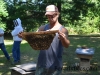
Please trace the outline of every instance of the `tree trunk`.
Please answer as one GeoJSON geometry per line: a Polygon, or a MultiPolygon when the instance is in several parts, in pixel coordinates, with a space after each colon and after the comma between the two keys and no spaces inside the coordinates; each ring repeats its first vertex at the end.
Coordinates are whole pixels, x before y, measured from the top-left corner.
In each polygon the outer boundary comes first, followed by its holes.
{"type": "MultiPolygon", "coordinates": [[[[60,0],[57,2],[57,6],[59,10],[60,14],[61,14],[61,0],[60,0]]],[[[59,22],[61,22],[61,15],[59,17],[59,22]]]]}

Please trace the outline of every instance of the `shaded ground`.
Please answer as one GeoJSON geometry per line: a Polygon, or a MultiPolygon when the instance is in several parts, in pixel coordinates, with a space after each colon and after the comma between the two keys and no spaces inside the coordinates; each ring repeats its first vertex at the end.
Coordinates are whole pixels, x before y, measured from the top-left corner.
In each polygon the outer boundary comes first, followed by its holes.
{"type": "MultiPolygon", "coordinates": [[[[91,47],[93,47],[95,49],[95,53],[92,58],[90,62],[91,66],[92,65],[96,64],[98,67],[98,69],[96,70],[90,71],[86,72],[88,71],[73,70],[66,70],[68,69],[63,70],[63,75],[100,75],[100,59],[99,57],[100,53],[99,48],[100,50],[100,37],[94,36],[96,37],[91,37],[87,36],[89,37],[85,36],[86,37],[82,36],[83,37],[76,36],[72,36],[70,37],[69,38],[71,43],[69,48],[67,50],[65,47],[63,54],[63,61],[64,67],[66,67],[71,66],[71,67],[75,65],[75,63],[79,63],[79,59],[76,55],[75,51],[77,47],[82,46],[86,46],[90,48],[91,47]]],[[[38,55],[39,51],[33,50],[29,45],[27,42],[23,41],[21,45],[21,62],[20,64],[31,62],[34,62],[32,61],[36,62],[37,60],[38,55]]],[[[11,63],[6,60],[1,50],[0,51],[0,75],[10,75],[10,70],[9,68],[13,66],[15,65],[11,65],[11,63]]],[[[6,39],[5,42],[7,50],[9,53],[11,57],[12,60],[12,52],[11,52],[13,41],[11,39],[9,40],[6,39]]]]}

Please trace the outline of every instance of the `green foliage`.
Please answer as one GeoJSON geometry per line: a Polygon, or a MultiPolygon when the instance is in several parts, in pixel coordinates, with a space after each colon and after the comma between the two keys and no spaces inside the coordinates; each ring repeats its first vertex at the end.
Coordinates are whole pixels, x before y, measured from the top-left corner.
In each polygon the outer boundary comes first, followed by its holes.
{"type": "Polygon", "coordinates": [[[12,21],[17,18],[19,17],[22,21],[22,26],[23,26],[25,31],[34,31],[40,26],[48,22],[47,21],[47,20],[45,16],[44,17],[45,11],[45,7],[49,4],[53,4],[57,5],[58,8],[60,12],[61,17],[60,15],[59,21],[68,28],[70,33],[73,34],[82,34],[99,33],[100,31],[100,16],[99,18],[100,14],[100,4],[99,0],[70,0],[42,0],[44,1],[39,0],[35,0],[35,2],[32,2],[32,0],[27,0],[27,2],[22,2],[22,0],[15,0],[10,3],[12,4],[8,4],[8,9],[7,9],[9,13],[9,15],[7,19],[8,20],[4,19],[3,20],[7,23],[7,27],[6,29],[9,33],[14,27],[13,23],[12,21]]]}
{"type": "Polygon", "coordinates": [[[97,19],[99,18],[96,18],[92,20],[90,18],[86,17],[87,18],[84,18],[81,20],[74,22],[74,24],[73,25],[69,25],[68,30],[69,30],[69,34],[84,34],[97,33],[99,32],[99,30],[96,26],[97,21],[98,23],[97,19]]]}
{"type": "Polygon", "coordinates": [[[2,17],[4,17],[8,16],[8,12],[7,11],[5,2],[2,0],[0,0],[0,28],[4,29],[5,31],[6,26],[5,22],[2,21],[2,17]]]}
{"type": "Polygon", "coordinates": [[[0,23],[0,28],[2,28],[5,32],[6,26],[6,24],[2,23],[0,23]]]}
{"type": "Polygon", "coordinates": [[[100,10],[99,5],[100,7],[99,3],[100,4],[98,0],[97,1],[89,0],[74,0],[70,1],[66,2],[68,3],[64,3],[62,9],[63,9],[62,13],[63,13],[62,15],[63,23],[67,26],[70,33],[71,34],[86,34],[95,33],[99,33],[100,31],[100,19],[99,14],[100,16],[100,10]]]}
{"type": "Polygon", "coordinates": [[[9,11],[9,15],[8,26],[9,26],[8,29],[13,29],[14,27],[12,20],[13,20],[19,17],[22,21],[22,25],[25,31],[35,31],[37,27],[39,27],[43,21],[45,17],[44,18],[44,14],[43,10],[45,10],[45,6],[43,5],[42,4],[40,8],[40,5],[37,4],[36,6],[34,3],[26,2],[18,2],[20,3],[15,2],[15,5],[10,5],[8,9],[9,11]],[[10,21],[12,23],[9,24],[10,21]],[[43,9],[40,9],[41,8],[43,9]]]}
{"type": "Polygon", "coordinates": [[[7,17],[5,16],[9,16],[8,15],[6,8],[5,2],[2,0],[0,0],[0,16],[7,17]]]}

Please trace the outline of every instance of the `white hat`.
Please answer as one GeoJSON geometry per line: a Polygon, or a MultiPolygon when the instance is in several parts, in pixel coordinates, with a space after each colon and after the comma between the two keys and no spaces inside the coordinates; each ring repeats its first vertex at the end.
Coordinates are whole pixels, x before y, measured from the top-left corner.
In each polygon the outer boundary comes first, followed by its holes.
{"type": "Polygon", "coordinates": [[[18,18],[16,19],[19,26],[21,26],[21,22],[20,18],[18,18]]]}
{"type": "Polygon", "coordinates": [[[52,15],[56,12],[58,12],[58,8],[54,5],[49,5],[46,7],[46,11],[45,15],[52,15]]]}

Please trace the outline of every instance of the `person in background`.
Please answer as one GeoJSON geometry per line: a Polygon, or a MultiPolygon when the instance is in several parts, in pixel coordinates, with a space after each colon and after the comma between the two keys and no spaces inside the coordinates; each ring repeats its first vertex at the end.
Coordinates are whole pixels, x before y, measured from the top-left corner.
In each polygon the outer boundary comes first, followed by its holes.
{"type": "Polygon", "coordinates": [[[8,61],[10,61],[10,57],[6,49],[4,42],[4,33],[3,29],[0,28],[0,48],[3,52],[8,61]]]}
{"type": "Polygon", "coordinates": [[[20,32],[23,32],[22,23],[21,25],[21,20],[19,18],[15,20],[13,20],[13,22],[15,26],[14,30],[11,32],[11,34],[13,37],[14,42],[13,45],[12,52],[13,60],[12,64],[16,64],[20,62],[20,46],[22,39],[23,38],[19,38],[18,35],[20,32]]]}

